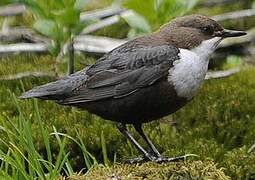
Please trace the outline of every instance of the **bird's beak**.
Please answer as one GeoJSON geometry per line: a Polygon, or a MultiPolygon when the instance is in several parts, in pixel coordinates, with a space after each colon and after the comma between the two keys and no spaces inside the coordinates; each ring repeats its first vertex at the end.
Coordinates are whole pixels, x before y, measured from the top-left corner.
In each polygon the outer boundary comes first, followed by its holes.
{"type": "Polygon", "coordinates": [[[246,35],[247,33],[243,31],[237,31],[225,29],[221,32],[221,37],[225,38],[232,37],[236,37],[246,35]]]}

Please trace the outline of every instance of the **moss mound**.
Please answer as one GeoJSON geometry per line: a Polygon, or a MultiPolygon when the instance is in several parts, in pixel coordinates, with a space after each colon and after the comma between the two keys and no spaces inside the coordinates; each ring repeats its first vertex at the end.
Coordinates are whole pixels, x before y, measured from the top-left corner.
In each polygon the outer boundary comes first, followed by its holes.
{"type": "Polygon", "coordinates": [[[190,161],[171,163],[158,164],[149,162],[150,163],[141,164],[137,165],[119,164],[112,167],[98,167],[94,168],[85,175],[81,176],[78,175],[70,177],[70,179],[129,179],[161,179],[211,179],[226,180],[231,178],[224,174],[224,169],[220,167],[211,160],[206,160],[204,161],[190,161]]]}

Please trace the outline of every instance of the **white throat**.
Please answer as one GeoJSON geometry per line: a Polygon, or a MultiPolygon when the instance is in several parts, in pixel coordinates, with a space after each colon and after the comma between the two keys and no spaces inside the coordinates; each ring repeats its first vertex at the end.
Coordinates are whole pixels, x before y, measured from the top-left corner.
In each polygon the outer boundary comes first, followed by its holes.
{"type": "Polygon", "coordinates": [[[169,70],[169,74],[168,79],[169,83],[173,84],[177,94],[180,97],[190,99],[196,94],[204,79],[208,68],[209,58],[209,57],[217,47],[218,44],[220,43],[221,39],[220,37],[216,37],[202,42],[199,46],[191,50],[184,49],[180,49],[180,51],[179,55],[180,59],[174,62],[174,67],[169,70]]]}
{"type": "Polygon", "coordinates": [[[204,41],[198,46],[191,50],[193,52],[197,54],[200,58],[204,60],[208,60],[209,56],[215,51],[219,43],[221,42],[222,38],[220,37],[215,37],[204,41]]]}

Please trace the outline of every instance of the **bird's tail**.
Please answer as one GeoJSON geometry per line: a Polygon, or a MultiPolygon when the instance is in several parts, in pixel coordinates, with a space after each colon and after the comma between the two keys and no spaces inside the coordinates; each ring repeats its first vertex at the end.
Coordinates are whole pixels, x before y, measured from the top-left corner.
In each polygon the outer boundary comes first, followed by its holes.
{"type": "Polygon", "coordinates": [[[53,100],[57,100],[62,97],[61,96],[61,95],[64,96],[64,93],[67,91],[68,87],[69,86],[63,86],[59,81],[55,81],[41,86],[36,87],[30,90],[25,92],[19,97],[20,99],[35,98],[46,99],[53,100]]]}
{"type": "Polygon", "coordinates": [[[90,67],[87,67],[82,70],[75,73],[66,77],[53,82],[48,83],[44,85],[36,87],[22,94],[19,98],[23,99],[30,98],[36,98],[54,100],[61,100],[69,96],[72,92],[72,91],[86,82],[88,75],[87,77],[86,70],[90,67]]]}

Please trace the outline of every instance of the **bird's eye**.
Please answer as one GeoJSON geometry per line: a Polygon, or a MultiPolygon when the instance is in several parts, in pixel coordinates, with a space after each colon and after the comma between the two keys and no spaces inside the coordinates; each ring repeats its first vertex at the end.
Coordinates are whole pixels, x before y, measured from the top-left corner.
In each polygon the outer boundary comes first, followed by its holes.
{"type": "Polygon", "coordinates": [[[213,34],[213,28],[210,26],[206,26],[202,28],[202,31],[208,34],[213,34]]]}

